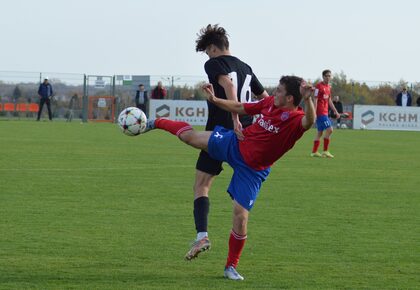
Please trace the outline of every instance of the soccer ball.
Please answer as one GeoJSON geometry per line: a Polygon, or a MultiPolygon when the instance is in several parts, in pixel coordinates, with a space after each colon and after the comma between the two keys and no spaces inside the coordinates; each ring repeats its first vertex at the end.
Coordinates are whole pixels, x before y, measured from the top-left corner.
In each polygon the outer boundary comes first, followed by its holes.
{"type": "Polygon", "coordinates": [[[147,118],[143,111],[135,107],[128,107],[123,110],[120,114],[118,118],[118,122],[119,126],[123,132],[125,134],[129,136],[136,136],[144,132],[146,128],[147,118]]]}
{"type": "Polygon", "coordinates": [[[361,130],[365,130],[367,128],[366,125],[362,124],[361,124],[360,128],[361,130]]]}

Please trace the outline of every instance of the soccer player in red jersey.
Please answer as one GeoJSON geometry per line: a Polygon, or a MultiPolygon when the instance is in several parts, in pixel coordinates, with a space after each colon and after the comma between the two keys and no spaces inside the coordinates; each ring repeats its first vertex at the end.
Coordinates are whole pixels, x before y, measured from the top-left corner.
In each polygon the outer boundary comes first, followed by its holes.
{"type": "Polygon", "coordinates": [[[273,163],[279,159],[294,146],[295,142],[300,139],[304,132],[312,126],[315,121],[315,110],[311,96],[314,89],[305,83],[301,78],[294,76],[285,76],[280,79],[279,84],[273,96],[267,97],[258,102],[252,103],[242,103],[238,101],[216,98],[211,83],[203,87],[208,96],[208,101],[224,110],[241,115],[259,115],[257,121],[243,130],[243,139],[239,140],[234,131],[217,125],[213,131],[195,131],[188,123],[163,119],[149,120],[147,124],[147,131],[157,128],[168,131],[190,146],[206,151],[214,159],[226,162],[235,170],[227,190],[233,200],[233,224],[228,243],[229,247],[227,261],[225,265],[224,276],[229,279],[236,280],[243,280],[242,276],[236,270],[247,236],[247,225],[249,213],[255,202],[262,184],[268,176],[273,163]],[[303,96],[305,104],[305,112],[298,106],[303,96]]]}
{"type": "Polygon", "coordinates": [[[328,107],[330,106],[337,118],[340,118],[340,115],[336,109],[332,101],[331,94],[331,89],[330,82],[332,78],[331,70],[324,70],[322,73],[323,81],[318,83],[315,90],[314,96],[316,99],[315,105],[316,113],[316,118],[317,134],[314,141],[311,157],[325,157],[332,158],[334,157],[328,150],[331,135],[333,132],[332,124],[328,116],[328,107]],[[318,148],[320,144],[320,139],[322,136],[324,131],[325,131],[323,147],[323,152],[322,154],[318,152],[318,148]]]}

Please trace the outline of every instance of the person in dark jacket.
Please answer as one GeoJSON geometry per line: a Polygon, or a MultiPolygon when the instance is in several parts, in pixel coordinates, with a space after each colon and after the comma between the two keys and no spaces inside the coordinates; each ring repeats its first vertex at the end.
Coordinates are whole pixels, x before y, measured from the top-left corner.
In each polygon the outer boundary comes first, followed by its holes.
{"type": "Polygon", "coordinates": [[[334,96],[333,98],[333,102],[334,106],[339,114],[340,114],[340,117],[338,119],[331,107],[329,107],[329,117],[335,119],[336,119],[337,124],[337,128],[340,128],[341,126],[341,115],[343,112],[343,105],[339,98],[339,96],[334,96]]]}
{"type": "Polygon", "coordinates": [[[67,122],[71,122],[73,118],[74,114],[74,110],[77,109],[78,106],[79,98],[77,93],[75,93],[71,98],[69,104],[69,109],[68,113],[67,122]]]}
{"type": "Polygon", "coordinates": [[[51,99],[54,94],[53,91],[51,84],[49,82],[49,78],[45,76],[44,81],[44,82],[40,84],[38,91],[39,99],[40,97],[39,105],[39,109],[37,119],[39,122],[40,118],[44,104],[46,104],[47,105],[49,120],[52,121],[51,103],[51,99]]]}
{"type": "Polygon", "coordinates": [[[420,107],[420,97],[418,97],[416,101],[417,106],[420,107]]]}
{"type": "Polygon", "coordinates": [[[399,106],[405,107],[407,106],[411,106],[412,104],[412,98],[410,93],[408,92],[407,91],[407,87],[403,87],[403,88],[402,92],[399,93],[396,98],[396,105],[399,106]]]}
{"type": "Polygon", "coordinates": [[[140,109],[147,115],[146,107],[148,102],[148,93],[145,89],[143,84],[141,84],[138,86],[138,90],[136,92],[135,101],[136,107],[140,109]]]}
{"type": "Polygon", "coordinates": [[[153,99],[164,99],[166,97],[167,93],[166,89],[163,86],[161,81],[159,81],[157,86],[153,89],[151,97],[153,99]]]}

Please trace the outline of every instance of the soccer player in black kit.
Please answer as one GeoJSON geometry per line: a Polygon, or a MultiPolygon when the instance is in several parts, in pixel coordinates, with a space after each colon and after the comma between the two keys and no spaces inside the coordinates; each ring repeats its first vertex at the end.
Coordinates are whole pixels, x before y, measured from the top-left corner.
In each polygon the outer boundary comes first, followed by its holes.
{"type": "MultiPolygon", "coordinates": [[[[229,43],[226,31],[223,27],[209,24],[207,27],[201,29],[196,40],[196,52],[204,52],[209,56],[209,60],[205,63],[204,67],[210,83],[212,84],[216,95],[220,98],[238,101],[245,103],[251,101],[251,91],[258,100],[268,96],[268,94],[252,71],[251,67],[237,58],[231,55],[229,48],[229,43]]],[[[222,162],[212,159],[206,151],[201,151],[196,164],[196,174],[194,186],[194,216],[197,236],[195,241],[185,257],[188,261],[194,258],[200,253],[209,249],[211,245],[208,236],[207,227],[208,223],[209,203],[208,193],[214,179],[222,170],[222,162]]],[[[252,116],[243,116],[239,119],[238,115],[223,110],[208,101],[208,118],[206,126],[206,131],[212,131],[216,125],[222,126],[228,129],[234,129],[237,135],[239,140],[243,140],[242,129],[252,124],[252,116]]],[[[246,238],[246,233],[236,233],[232,231],[230,235],[229,244],[229,251],[241,252],[246,238]]],[[[225,277],[232,279],[238,279],[238,275],[235,268],[225,270],[225,277]]]]}

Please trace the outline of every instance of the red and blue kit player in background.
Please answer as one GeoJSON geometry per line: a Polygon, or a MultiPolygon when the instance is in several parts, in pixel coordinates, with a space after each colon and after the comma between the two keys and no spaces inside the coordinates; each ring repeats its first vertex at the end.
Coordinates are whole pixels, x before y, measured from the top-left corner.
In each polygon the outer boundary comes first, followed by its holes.
{"type": "Polygon", "coordinates": [[[328,111],[329,105],[338,119],[340,115],[336,109],[332,101],[331,94],[331,89],[330,82],[332,78],[331,70],[324,70],[322,73],[323,81],[318,83],[316,86],[314,96],[316,99],[315,105],[316,113],[316,120],[317,134],[315,138],[311,155],[313,157],[323,157],[332,158],[334,157],[328,150],[329,147],[331,134],[333,133],[332,123],[328,117],[328,111]],[[318,148],[320,144],[320,140],[322,136],[324,131],[325,131],[323,147],[323,151],[322,154],[318,152],[318,148]]]}
{"type": "Polygon", "coordinates": [[[233,168],[234,172],[227,190],[233,201],[233,221],[232,230],[229,240],[229,250],[224,272],[225,277],[232,280],[243,280],[242,276],[236,270],[247,236],[247,225],[249,213],[255,203],[263,182],[268,177],[272,164],[279,159],[294,146],[295,142],[312,126],[315,120],[315,111],[311,96],[314,89],[306,84],[301,78],[294,76],[283,76],[273,96],[267,97],[256,103],[242,103],[236,100],[229,100],[215,97],[212,84],[204,86],[209,102],[224,110],[241,115],[260,115],[256,122],[243,130],[243,138],[239,139],[235,132],[218,125],[211,131],[195,131],[188,123],[163,119],[151,120],[147,122],[146,132],[155,128],[164,130],[176,135],[179,139],[192,147],[206,151],[212,159],[226,162],[233,168]],[[298,106],[303,96],[305,104],[305,112],[298,106]]]}

